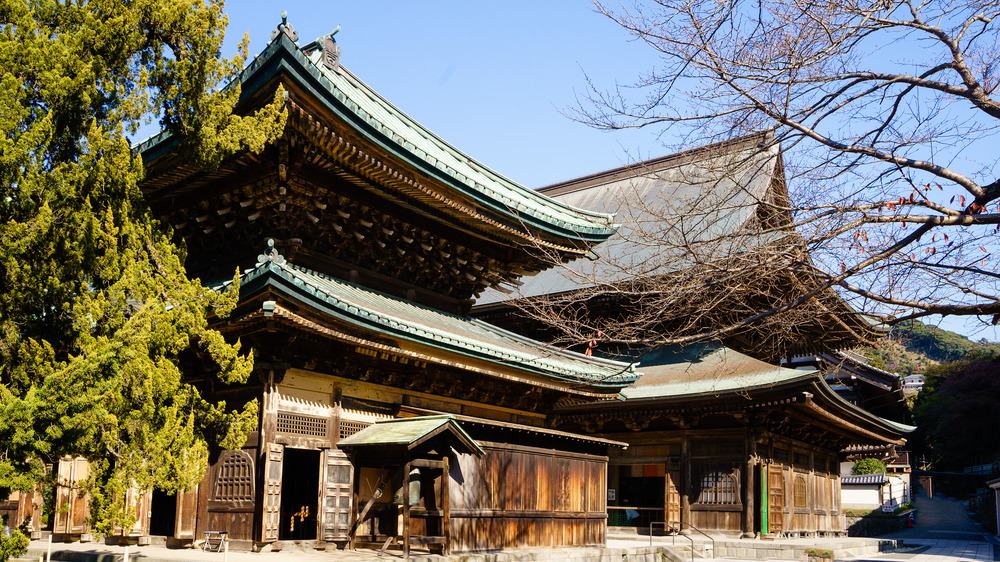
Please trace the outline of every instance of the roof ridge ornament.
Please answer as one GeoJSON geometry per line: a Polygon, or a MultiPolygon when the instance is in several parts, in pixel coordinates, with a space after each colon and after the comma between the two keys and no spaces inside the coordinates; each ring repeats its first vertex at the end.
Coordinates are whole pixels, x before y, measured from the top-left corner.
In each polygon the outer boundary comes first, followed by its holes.
{"type": "Polygon", "coordinates": [[[281,11],[282,23],[278,25],[276,29],[271,31],[271,40],[273,41],[283,34],[289,37],[290,40],[294,43],[298,42],[299,35],[287,21],[287,11],[281,11]]]}
{"type": "Polygon", "coordinates": [[[339,59],[341,54],[341,50],[337,44],[334,36],[341,28],[340,24],[332,32],[318,40],[322,45],[323,52],[322,59],[323,65],[332,70],[337,70],[339,67],[339,59]]]}
{"type": "Polygon", "coordinates": [[[267,245],[268,249],[263,253],[258,255],[256,266],[259,267],[269,262],[278,265],[284,265],[286,261],[285,257],[279,253],[275,247],[275,242],[273,238],[269,238],[267,241],[267,245]]]}

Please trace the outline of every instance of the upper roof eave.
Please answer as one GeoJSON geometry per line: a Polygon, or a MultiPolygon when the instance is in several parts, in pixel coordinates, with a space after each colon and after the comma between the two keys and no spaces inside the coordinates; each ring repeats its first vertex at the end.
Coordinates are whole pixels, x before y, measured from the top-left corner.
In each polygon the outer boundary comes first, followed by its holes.
{"type": "MultiPolygon", "coordinates": [[[[514,225],[526,225],[555,237],[590,244],[602,242],[617,230],[612,215],[573,208],[513,182],[467,156],[399,110],[343,67],[334,74],[316,64],[283,34],[268,45],[228,86],[241,85],[241,102],[249,98],[281,71],[293,79],[335,116],[378,147],[467,197],[514,225]],[[366,107],[371,108],[373,104],[406,126],[404,131],[398,131],[379,121],[366,107]],[[440,158],[418,147],[418,142],[431,142],[440,158]],[[367,98],[359,104],[344,92],[349,87],[354,95],[367,98]]],[[[176,144],[177,138],[164,131],[135,145],[134,150],[141,154],[147,163],[168,153],[176,144]]]]}

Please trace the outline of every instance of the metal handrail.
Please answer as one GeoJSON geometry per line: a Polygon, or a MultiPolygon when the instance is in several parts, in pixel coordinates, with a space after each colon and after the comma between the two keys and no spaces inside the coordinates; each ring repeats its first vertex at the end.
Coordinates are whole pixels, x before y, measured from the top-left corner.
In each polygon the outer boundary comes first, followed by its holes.
{"type": "MultiPolygon", "coordinates": [[[[673,531],[673,537],[672,544],[676,546],[676,538],[680,532],[679,528],[685,525],[691,529],[699,533],[711,541],[712,547],[713,559],[715,554],[715,541],[711,536],[689,523],[679,522],[650,522],[649,528],[650,546],[652,546],[652,535],[653,525],[662,525],[665,532],[669,531],[673,531]]],[[[692,562],[694,561],[694,541],[692,537],[685,535],[680,535],[691,542],[691,554],[692,562]]]]}

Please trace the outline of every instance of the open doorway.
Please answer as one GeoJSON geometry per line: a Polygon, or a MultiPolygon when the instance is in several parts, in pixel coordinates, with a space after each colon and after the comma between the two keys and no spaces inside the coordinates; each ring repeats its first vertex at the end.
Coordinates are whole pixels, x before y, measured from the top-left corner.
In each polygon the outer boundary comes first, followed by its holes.
{"type": "Polygon", "coordinates": [[[169,494],[165,491],[160,489],[153,489],[150,511],[149,535],[173,537],[175,533],[177,498],[176,494],[169,494]]]}
{"type": "Polygon", "coordinates": [[[281,488],[281,501],[279,535],[279,540],[315,540],[317,536],[317,516],[319,501],[320,451],[286,448],[284,453],[281,488]]]}

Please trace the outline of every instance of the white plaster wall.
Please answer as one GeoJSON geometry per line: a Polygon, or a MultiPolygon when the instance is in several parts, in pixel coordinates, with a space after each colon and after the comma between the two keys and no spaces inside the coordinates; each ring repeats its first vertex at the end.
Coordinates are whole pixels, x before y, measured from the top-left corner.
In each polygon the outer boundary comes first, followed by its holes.
{"type": "Polygon", "coordinates": [[[871,509],[879,507],[882,503],[881,501],[880,486],[874,485],[842,485],[841,494],[841,500],[843,508],[860,507],[871,509]]]}

